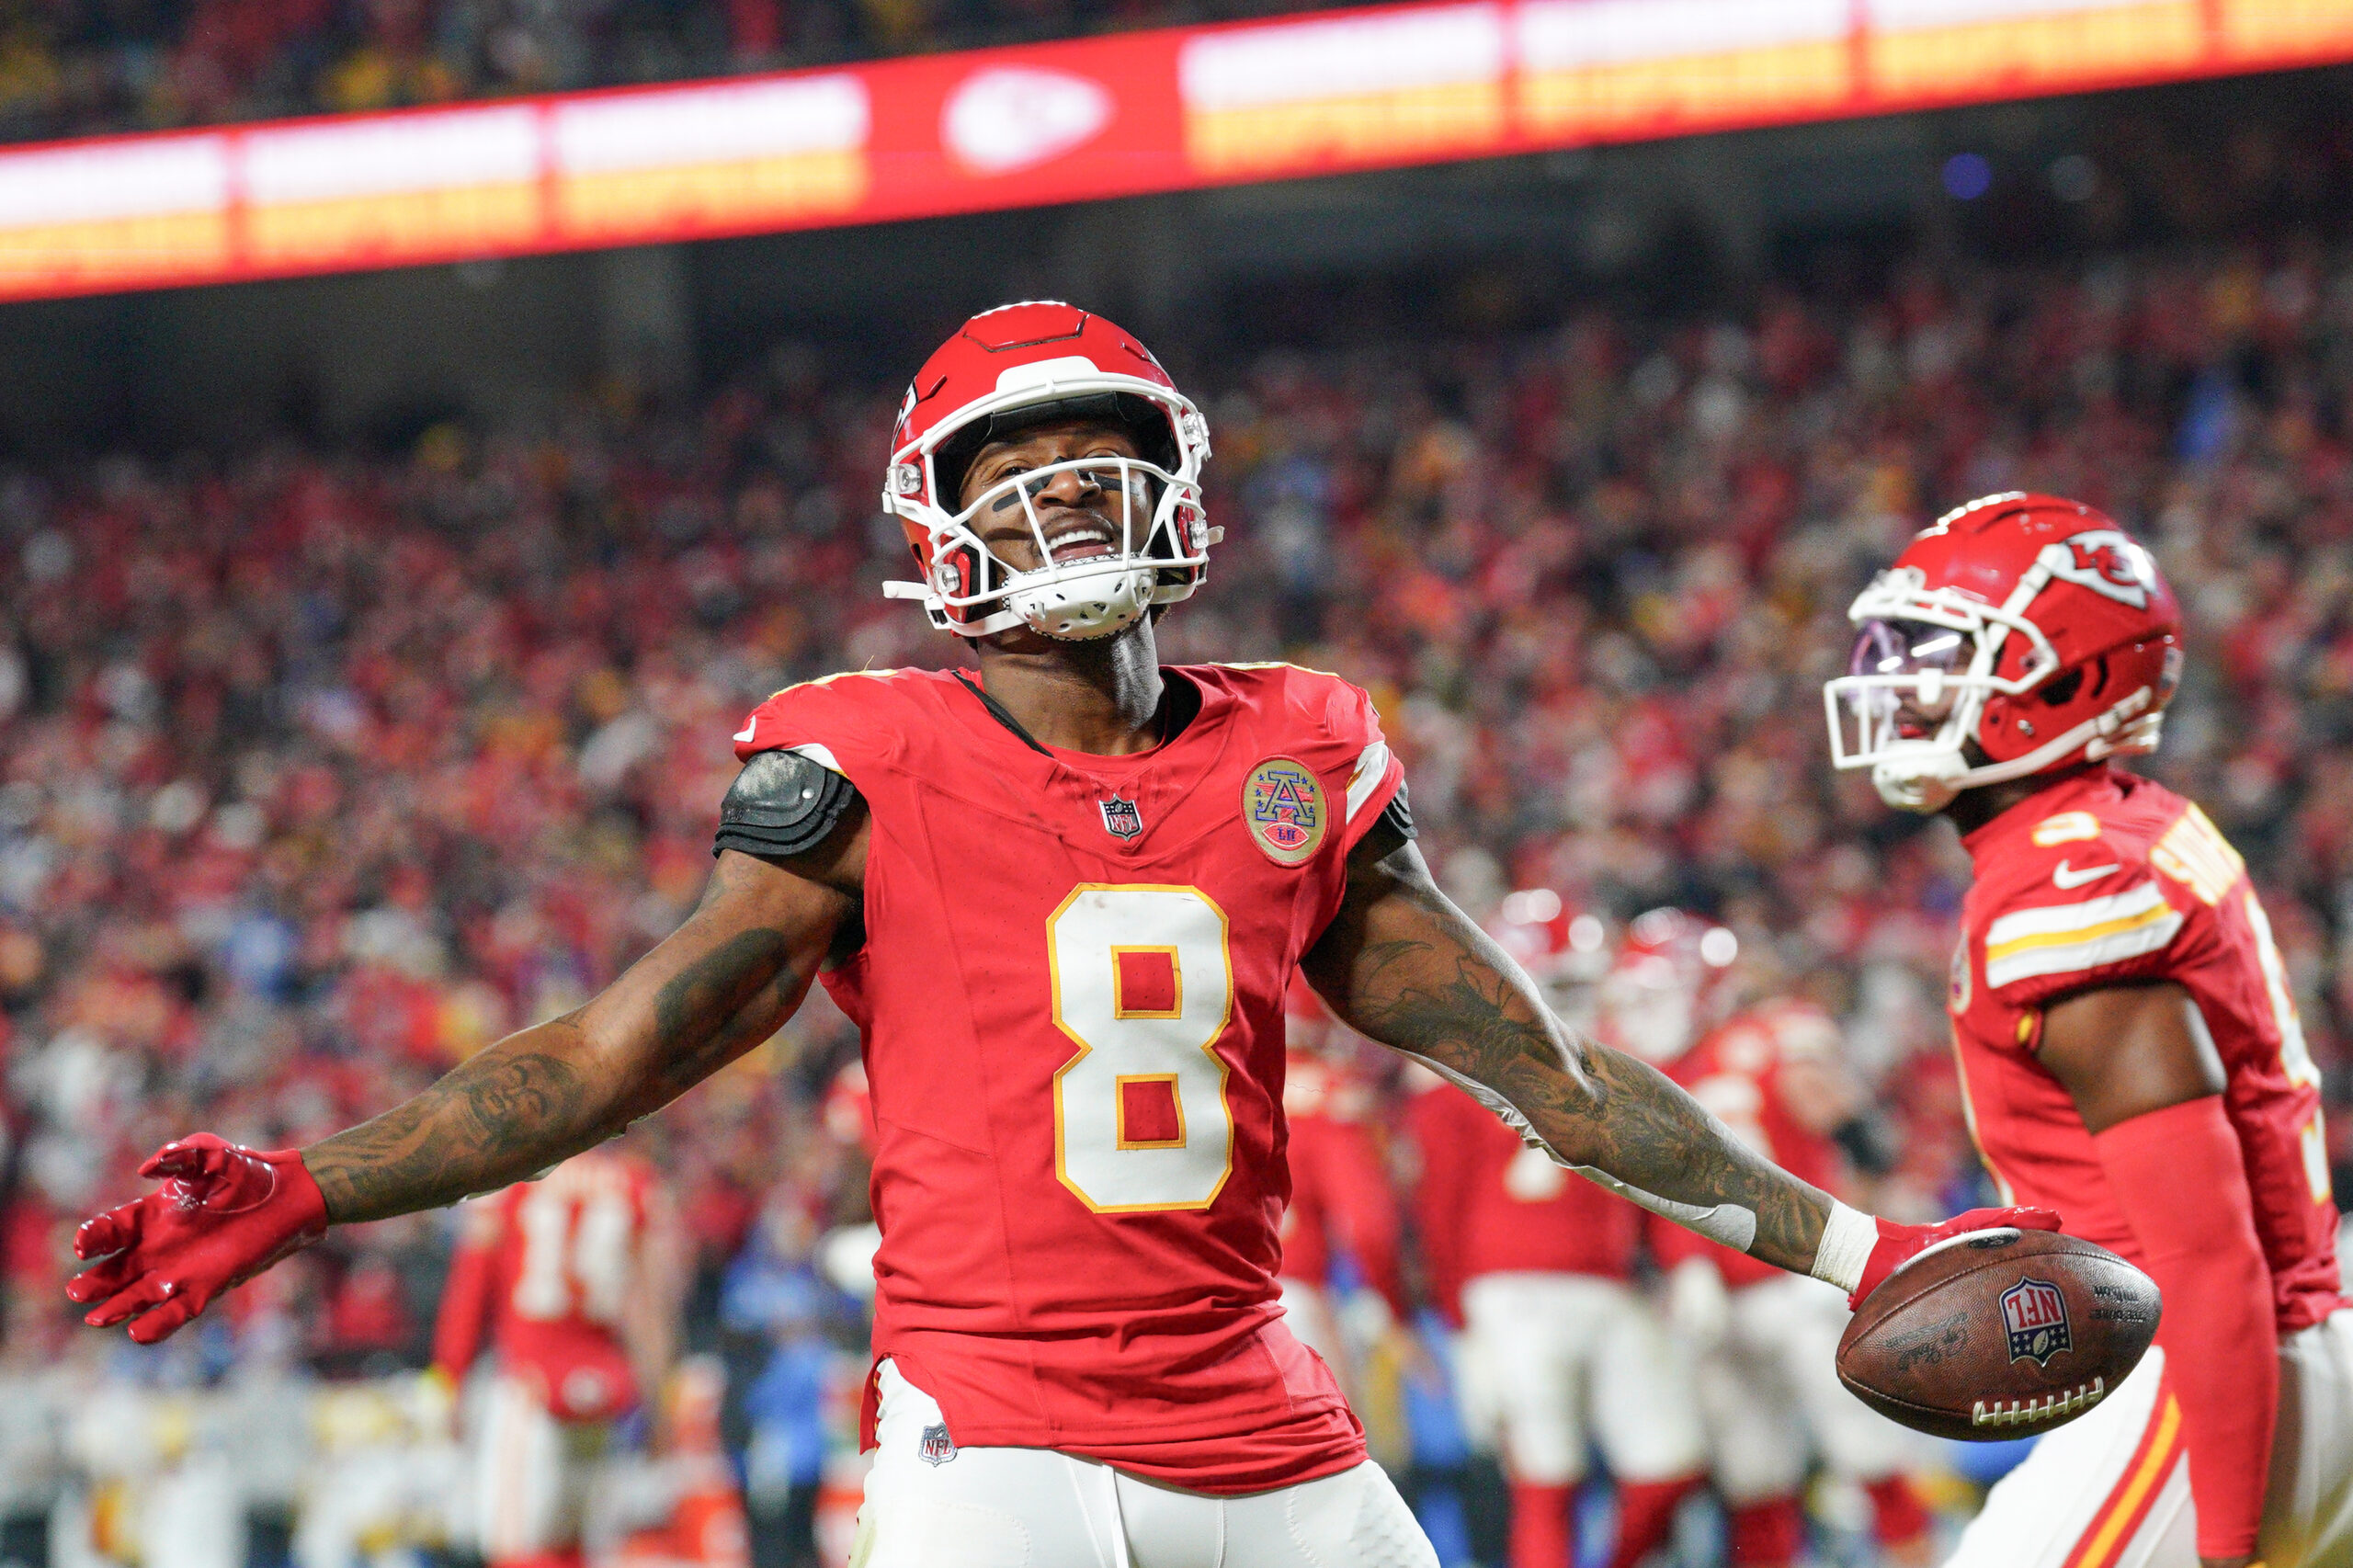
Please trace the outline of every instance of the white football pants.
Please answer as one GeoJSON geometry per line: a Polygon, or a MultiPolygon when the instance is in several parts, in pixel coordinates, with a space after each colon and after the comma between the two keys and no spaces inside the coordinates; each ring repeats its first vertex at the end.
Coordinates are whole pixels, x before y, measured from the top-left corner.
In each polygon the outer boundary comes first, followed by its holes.
{"type": "Polygon", "coordinates": [[[1627,1482],[1655,1482],[1699,1474],[1704,1468],[1706,1449],[1688,1369],[1644,1300],[1628,1284],[1597,1277],[1530,1272],[1483,1275],[1464,1286],[1466,1400],[1474,1426],[1499,1426],[1503,1450],[1512,1479],[1539,1485],[1572,1485],[1585,1475],[1588,1436],[1598,1445],[1613,1476],[1627,1482]]]}
{"type": "MultiPolygon", "coordinates": [[[[2195,1524],[2177,1404],[2164,1384],[2165,1351],[2154,1346],[2135,1372],[2110,1396],[2078,1420],[2041,1438],[2028,1458],[1993,1488],[1984,1510],[1966,1530],[1948,1568],[2196,1568],[2195,1524]]],[[[2283,1340],[2276,1438],[2257,1555],[2269,1568],[2346,1568],[2353,1563],[2353,1309],[2283,1340]]]]}
{"type": "Polygon", "coordinates": [[[493,1565],[579,1544],[588,1494],[612,1439],[612,1426],[607,1422],[560,1422],[532,1388],[519,1380],[500,1376],[493,1379],[483,1404],[478,1452],[477,1540],[483,1556],[493,1565]]]}
{"type": "Polygon", "coordinates": [[[880,1371],[881,1403],[874,1465],[868,1477],[849,1568],[1438,1568],[1435,1553],[1385,1473],[1370,1460],[1337,1474],[1280,1489],[1237,1496],[1199,1494],[1141,1479],[1100,1462],[1044,1449],[954,1446],[936,1433],[926,1454],[926,1428],[946,1429],[938,1404],[885,1361],[880,1371]]]}
{"type": "Polygon", "coordinates": [[[1808,1278],[1790,1275],[1731,1290],[1725,1335],[1699,1357],[1697,1370],[1699,1403],[1710,1434],[1711,1474],[1726,1501],[1735,1506],[1799,1492],[1811,1453],[1818,1451],[1833,1474],[1866,1483],[1903,1469],[1913,1450],[1910,1435],[1849,1393],[1837,1381],[1835,1352],[1850,1316],[1838,1288],[1808,1278]]]}

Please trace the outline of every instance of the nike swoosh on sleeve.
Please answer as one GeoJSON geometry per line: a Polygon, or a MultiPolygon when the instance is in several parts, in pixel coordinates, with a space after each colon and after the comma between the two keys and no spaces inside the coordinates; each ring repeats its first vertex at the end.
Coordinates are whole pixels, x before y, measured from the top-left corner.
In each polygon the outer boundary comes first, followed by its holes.
{"type": "Polygon", "coordinates": [[[2076,870],[2072,870],[2067,860],[2063,859],[2054,868],[2052,876],[2052,884],[2062,889],[2073,889],[2114,873],[2121,869],[2120,864],[2112,864],[2076,870]]]}

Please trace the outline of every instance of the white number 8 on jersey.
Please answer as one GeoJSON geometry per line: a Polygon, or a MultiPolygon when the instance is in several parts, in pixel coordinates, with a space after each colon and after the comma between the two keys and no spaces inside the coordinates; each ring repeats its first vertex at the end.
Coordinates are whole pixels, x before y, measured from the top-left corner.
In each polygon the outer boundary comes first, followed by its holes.
{"type": "Polygon", "coordinates": [[[1201,1210],[1212,1204],[1231,1170],[1233,1130],[1224,1093],[1229,1068],[1214,1049],[1230,1017],[1233,986],[1226,917],[1196,888],[1166,885],[1081,884],[1047,922],[1054,1020],[1081,1048],[1055,1074],[1053,1085],[1057,1176],[1092,1211],[1110,1213],[1201,1210]]]}

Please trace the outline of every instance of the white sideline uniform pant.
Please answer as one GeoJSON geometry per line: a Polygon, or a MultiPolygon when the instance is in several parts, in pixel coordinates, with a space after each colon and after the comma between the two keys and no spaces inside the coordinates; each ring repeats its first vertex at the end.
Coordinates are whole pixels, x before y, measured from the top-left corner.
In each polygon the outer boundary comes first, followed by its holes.
{"type": "MultiPolygon", "coordinates": [[[[1984,1510],[1965,1531],[1948,1568],[2196,1568],[2195,1523],[2177,1405],[2163,1385],[2165,1352],[2153,1346],[2138,1369],[2109,1397],[2076,1421],[2041,1438],[2026,1460],[1993,1488],[1984,1510]]],[[[2353,1309],[2283,1340],[2280,1349],[2279,1410],[2257,1557],[2270,1568],[2347,1568],[2353,1563],[2353,1309]]]]}
{"type": "Polygon", "coordinates": [[[1730,1291],[1724,1338],[1699,1357],[1696,1371],[1700,1408],[1708,1432],[1711,1476],[1728,1503],[1737,1506],[1799,1492],[1811,1453],[1819,1452],[1830,1471],[1843,1479],[1871,1483],[1902,1470],[1911,1447],[1908,1434],[1850,1394],[1837,1381],[1835,1354],[1850,1315],[1837,1288],[1809,1278],[1789,1275],[1730,1291]]]}
{"type": "Polygon", "coordinates": [[[477,1538],[482,1555],[492,1564],[572,1546],[579,1542],[589,1489],[609,1447],[613,1428],[608,1422],[560,1422],[529,1385],[502,1375],[493,1380],[484,1401],[478,1458],[477,1538]]]}
{"type": "Polygon", "coordinates": [[[1585,1476],[1588,1441],[1597,1444],[1613,1475],[1623,1481],[1654,1482],[1697,1474],[1705,1467],[1706,1448],[1688,1369],[1643,1299],[1626,1283],[1595,1277],[1546,1273],[1495,1273],[1472,1279],[1462,1289],[1467,1359],[1476,1364],[1469,1381],[1500,1431],[1503,1454],[1514,1480],[1539,1485],[1570,1485],[1585,1476]]]}
{"type": "Polygon", "coordinates": [[[849,1568],[1438,1568],[1438,1558],[1384,1471],[1369,1460],[1338,1474],[1272,1491],[1236,1496],[1208,1495],[1149,1482],[1094,1460],[1045,1449],[934,1445],[935,1463],[925,1459],[926,1428],[946,1429],[939,1405],[885,1361],[881,1369],[877,1445],[849,1568]]]}

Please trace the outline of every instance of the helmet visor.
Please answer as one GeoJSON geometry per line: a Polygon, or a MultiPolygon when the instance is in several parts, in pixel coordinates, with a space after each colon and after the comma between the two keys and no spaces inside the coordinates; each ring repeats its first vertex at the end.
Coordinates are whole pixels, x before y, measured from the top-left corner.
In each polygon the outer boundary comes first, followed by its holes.
{"type": "Polygon", "coordinates": [[[1901,726],[1906,715],[1927,725],[1945,716],[1952,703],[1952,688],[1944,682],[1899,681],[1889,677],[1916,676],[1928,672],[1949,676],[1964,669],[1973,651],[1974,637],[1969,632],[1921,620],[1876,619],[1862,623],[1849,656],[1849,676],[1876,677],[1870,690],[1889,719],[1901,726]]]}

